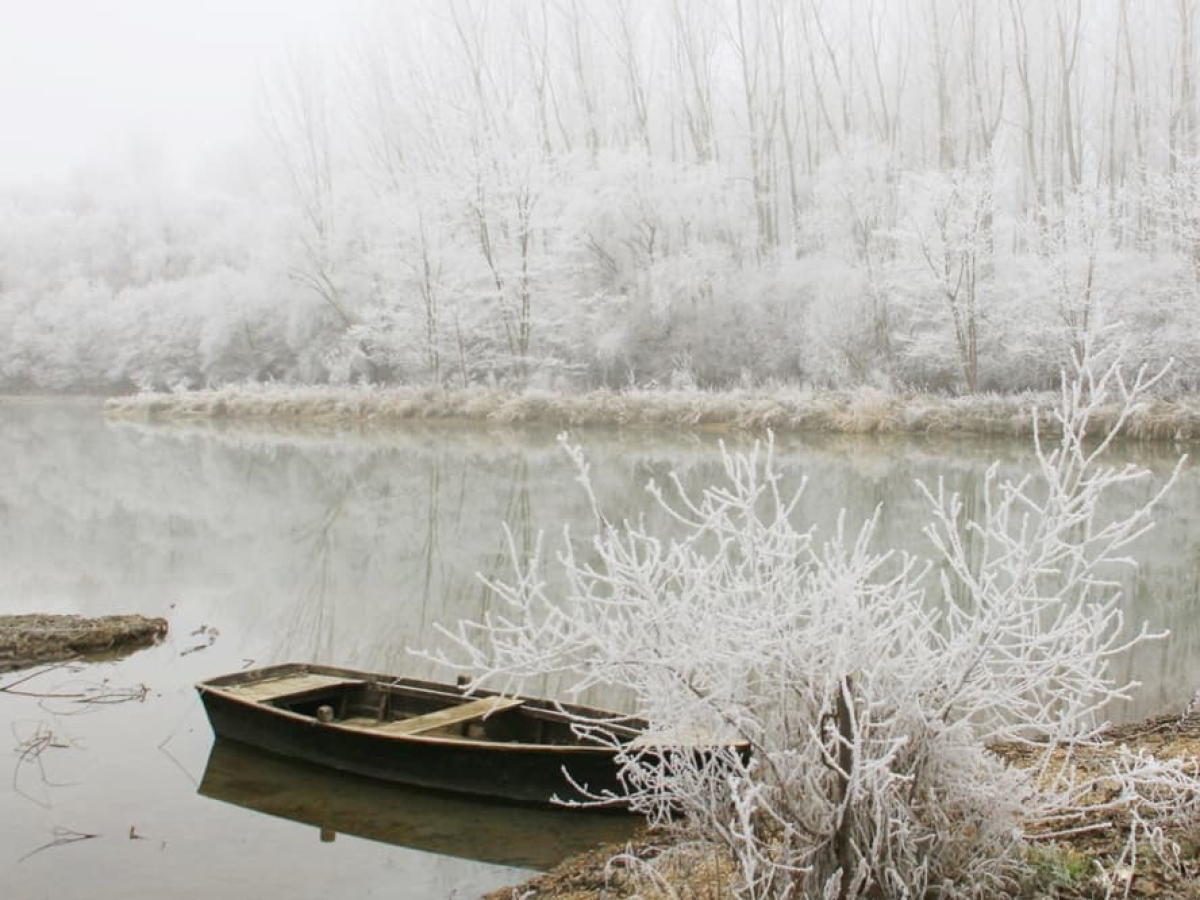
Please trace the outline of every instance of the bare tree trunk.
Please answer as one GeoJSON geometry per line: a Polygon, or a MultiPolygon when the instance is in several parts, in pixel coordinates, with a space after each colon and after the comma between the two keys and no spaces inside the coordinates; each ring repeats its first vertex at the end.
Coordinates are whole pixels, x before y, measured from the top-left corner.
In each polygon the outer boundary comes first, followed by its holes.
{"type": "Polygon", "coordinates": [[[775,34],[775,45],[779,84],[778,108],[785,155],[785,161],[788,186],[788,221],[793,255],[799,257],[798,226],[800,215],[800,198],[795,147],[795,135],[789,114],[790,102],[788,88],[791,80],[786,51],[788,32],[786,13],[787,5],[776,1],[772,6],[772,23],[775,34]]]}
{"type": "Polygon", "coordinates": [[[518,29],[525,52],[531,89],[533,93],[533,103],[542,152],[547,157],[551,155],[553,147],[550,135],[548,105],[549,77],[549,26],[546,8],[544,0],[540,7],[540,16],[536,24],[537,30],[535,35],[530,13],[532,4],[519,5],[518,29]]]}
{"type": "Polygon", "coordinates": [[[1008,0],[1010,16],[1013,26],[1015,66],[1021,91],[1024,115],[1024,140],[1026,172],[1033,195],[1032,206],[1040,215],[1045,206],[1045,184],[1038,149],[1036,124],[1037,120],[1033,89],[1028,29],[1025,17],[1025,0],[1008,0]]]}
{"type": "MultiPolygon", "coordinates": [[[[774,112],[763,113],[760,107],[760,98],[763,88],[762,82],[765,78],[761,63],[761,34],[755,33],[752,45],[748,35],[744,0],[735,0],[734,50],[740,64],[743,97],[746,115],[746,129],[750,162],[750,176],[756,213],[757,247],[760,254],[764,253],[775,244],[772,226],[772,200],[769,189],[769,174],[767,167],[770,150],[769,142],[774,112]]],[[[761,23],[754,22],[756,32],[760,31],[761,23]]]]}
{"type": "Polygon", "coordinates": [[[508,311],[508,299],[505,279],[500,269],[499,262],[493,241],[489,217],[487,192],[477,160],[475,194],[471,207],[476,226],[479,248],[491,274],[498,301],[501,306],[503,322],[509,353],[514,357],[518,355],[519,336],[514,333],[512,319],[508,311]]]}
{"type": "Polygon", "coordinates": [[[1118,153],[1117,114],[1121,73],[1120,38],[1120,27],[1118,26],[1112,57],[1112,77],[1109,97],[1107,121],[1102,150],[1106,150],[1106,166],[1097,166],[1097,188],[1099,189],[1102,181],[1107,181],[1107,202],[1110,231],[1119,248],[1125,239],[1125,229],[1120,223],[1123,217],[1118,215],[1118,184],[1119,178],[1117,165],[1118,153]]]}
{"type": "Polygon", "coordinates": [[[460,15],[457,0],[450,0],[448,6],[454,30],[458,40],[474,91],[475,109],[484,133],[492,131],[493,107],[497,105],[485,87],[485,69],[484,52],[487,27],[486,6],[480,11],[473,9],[468,3],[467,16],[460,15]]]}
{"type": "Polygon", "coordinates": [[[630,10],[631,0],[618,0],[617,7],[618,26],[620,31],[620,42],[617,48],[617,52],[623,64],[629,97],[639,139],[648,157],[652,155],[652,149],[649,118],[649,105],[647,88],[641,69],[635,24],[632,20],[630,10]]]}
{"type": "Polygon", "coordinates": [[[523,185],[519,190],[516,198],[517,214],[518,239],[520,258],[520,274],[518,286],[519,307],[517,329],[518,337],[517,350],[521,358],[523,368],[529,355],[531,344],[531,284],[530,259],[532,244],[532,214],[533,200],[529,185],[523,185]]]}
{"type": "Polygon", "coordinates": [[[819,109],[828,128],[835,153],[841,153],[842,140],[839,134],[839,128],[833,121],[822,80],[817,69],[818,48],[813,39],[814,30],[819,40],[821,49],[828,60],[838,92],[841,108],[841,124],[840,135],[849,136],[851,123],[848,101],[848,92],[842,78],[837,56],[828,38],[815,0],[809,0],[808,14],[801,18],[807,49],[806,55],[819,109]]]}
{"type": "Polygon", "coordinates": [[[1178,150],[1189,159],[1196,154],[1196,115],[1195,92],[1192,72],[1193,68],[1193,0],[1178,0],[1179,30],[1179,49],[1180,93],[1179,102],[1180,136],[1178,150]]]}
{"type": "Polygon", "coordinates": [[[1082,152],[1081,139],[1076,126],[1072,90],[1080,42],[1082,19],[1082,0],[1074,0],[1074,14],[1069,24],[1064,18],[1061,0],[1055,9],[1056,32],[1059,52],[1060,142],[1067,164],[1066,173],[1069,179],[1069,188],[1076,192],[1082,184],[1082,152]]]}
{"type": "Polygon", "coordinates": [[[1139,249],[1147,249],[1150,240],[1147,219],[1147,178],[1145,144],[1143,136],[1143,114],[1139,92],[1137,70],[1129,24],[1129,0],[1120,0],[1118,30],[1122,37],[1127,69],[1131,112],[1130,118],[1134,140],[1135,157],[1134,162],[1135,175],[1138,181],[1135,241],[1139,249]]]}
{"type": "Polygon", "coordinates": [[[323,68],[294,57],[283,76],[266,93],[266,127],[287,180],[300,209],[302,225],[299,237],[305,253],[304,261],[289,271],[290,278],[314,292],[336,315],[347,329],[358,322],[341,295],[335,255],[336,210],[332,137],[329,120],[329,106],[323,68]]]}
{"type": "MultiPolygon", "coordinates": [[[[1003,117],[1007,79],[1007,69],[1003,62],[998,65],[999,83],[994,93],[989,91],[990,66],[986,62],[995,55],[990,47],[981,50],[982,31],[979,14],[979,0],[971,0],[966,12],[969,49],[967,71],[968,87],[974,106],[979,147],[976,156],[978,160],[990,159],[993,153],[996,137],[1003,117]]],[[[995,19],[998,55],[1003,59],[1005,50],[1003,18],[998,15],[995,19]]]]}
{"type": "Polygon", "coordinates": [[[948,80],[946,59],[948,50],[944,43],[938,13],[938,0],[929,0],[928,7],[930,47],[935,85],[938,117],[938,165],[945,172],[955,167],[953,116],[948,80]]]}
{"type": "Polygon", "coordinates": [[[423,213],[418,208],[418,218],[421,268],[419,285],[425,312],[425,330],[426,360],[431,380],[434,384],[441,385],[442,379],[440,353],[440,302],[438,283],[440,279],[440,267],[435,268],[431,260],[423,213]]]}
{"type": "Polygon", "coordinates": [[[576,83],[576,88],[583,106],[585,135],[585,144],[593,161],[597,160],[600,144],[600,137],[597,122],[596,100],[594,96],[588,72],[587,56],[584,49],[585,40],[583,34],[582,24],[584,13],[580,7],[579,0],[569,0],[569,5],[565,6],[568,31],[568,48],[576,83]]]}
{"type": "Polygon", "coordinates": [[[707,9],[706,4],[689,0],[672,0],[670,11],[676,44],[677,55],[680,59],[679,74],[683,95],[684,119],[697,161],[704,163],[720,159],[716,138],[712,80],[713,49],[711,45],[712,34],[697,26],[692,18],[700,10],[707,9]]]}
{"type": "Polygon", "coordinates": [[[873,83],[873,87],[878,105],[877,122],[877,131],[880,142],[887,146],[891,151],[895,152],[898,136],[898,130],[888,103],[887,93],[882,73],[881,60],[884,36],[885,33],[881,24],[882,12],[877,5],[877,0],[867,0],[866,8],[868,36],[870,42],[873,83]]]}

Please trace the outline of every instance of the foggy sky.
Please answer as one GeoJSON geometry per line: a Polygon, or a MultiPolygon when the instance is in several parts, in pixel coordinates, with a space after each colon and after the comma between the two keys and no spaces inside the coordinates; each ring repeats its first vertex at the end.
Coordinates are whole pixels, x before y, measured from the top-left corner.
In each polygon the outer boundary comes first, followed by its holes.
{"type": "Polygon", "coordinates": [[[83,0],[0,0],[0,116],[4,137],[0,144],[0,185],[38,186],[129,156],[158,163],[177,176],[251,131],[260,72],[269,70],[286,53],[297,48],[331,48],[353,31],[352,23],[365,4],[350,0],[83,0]]]}

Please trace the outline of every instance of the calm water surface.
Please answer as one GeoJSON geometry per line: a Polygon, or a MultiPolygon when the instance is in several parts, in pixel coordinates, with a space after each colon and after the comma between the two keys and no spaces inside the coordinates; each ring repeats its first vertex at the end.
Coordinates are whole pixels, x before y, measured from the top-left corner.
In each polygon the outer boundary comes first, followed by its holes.
{"type": "MultiPolygon", "coordinates": [[[[394,673],[439,674],[407,649],[436,645],[436,625],[479,615],[489,601],[475,574],[508,571],[500,522],[509,521],[519,544],[569,523],[585,534],[590,516],[552,431],[446,426],[374,434],[105,422],[92,402],[0,400],[0,612],[140,613],[167,617],[171,630],[165,643],[123,661],[55,670],[24,686],[45,693],[146,686],[146,700],[102,705],[0,694],[0,740],[7,762],[0,778],[0,896],[22,898],[360,897],[465,898],[522,879],[530,866],[600,838],[613,826],[588,825],[391,796],[376,805],[362,785],[331,784],[318,773],[286,773],[216,748],[191,684],[226,670],[290,660],[313,660],[394,673]],[[416,827],[395,812],[399,807],[441,811],[424,813],[416,827]]],[[[1031,462],[1024,443],[787,437],[777,448],[787,474],[810,479],[801,513],[827,528],[843,506],[854,523],[882,504],[880,541],[920,551],[924,506],[913,480],[942,477],[971,500],[990,460],[1016,475],[1031,462]]],[[[1200,474],[1187,470],[1159,517],[1161,526],[1135,549],[1142,569],[1128,580],[1128,618],[1171,629],[1171,637],[1122,661],[1121,673],[1145,682],[1134,705],[1115,714],[1127,718],[1180,707],[1200,684],[1200,474]]],[[[594,479],[610,518],[648,512],[644,483],[676,469],[692,485],[713,482],[720,469],[715,437],[587,430],[577,436],[592,457],[594,479]]],[[[1174,461],[1170,447],[1138,452],[1140,461],[1165,475],[1174,461]]]]}

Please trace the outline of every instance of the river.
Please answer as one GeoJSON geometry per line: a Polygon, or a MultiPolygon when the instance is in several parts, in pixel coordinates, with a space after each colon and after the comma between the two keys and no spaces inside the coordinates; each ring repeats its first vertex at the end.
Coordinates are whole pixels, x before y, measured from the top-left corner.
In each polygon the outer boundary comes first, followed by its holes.
{"type": "MultiPolygon", "coordinates": [[[[191,685],[222,671],[289,660],[314,660],[385,672],[437,675],[434,665],[408,651],[438,645],[436,625],[479,616],[489,601],[476,573],[504,574],[508,567],[502,523],[508,522],[519,546],[529,546],[540,529],[553,541],[565,523],[584,533],[589,509],[552,430],[446,424],[385,431],[338,431],[263,426],[151,425],[107,421],[92,400],[0,399],[0,611],[97,614],[135,612],[168,618],[171,633],[162,644],[121,661],[62,667],[21,686],[50,696],[110,689],[111,704],[0,693],[0,742],[10,749],[0,786],[0,896],[19,898],[362,897],[467,898],[526,877],[530,866],[614,832],[612,822],[594,826],[445,803],[447,821],[431,824],[439,804],[385,792],[377,803],[365,785],[340,788],[316,772],[288,772],[217,746],[191,685]],[[396,808],[424,809],[423,825],[396,821],[396,808]],[[470,836],[456,847],[445,832],[470,836]]],[[[1022,442],[790,436],[778,440],[777,455],[788,478],[809,482],[799,513],[828,529],[843,506],[854,523],[882,504],[879,542],[921,552],[926,508],[914,480],[943,478],[971,502],[992,459],[1011,475],[1029,469],[1032,451],[1022,442]]],[[[1187,469],[1158,516],[1160,526],[1134,548],[1141,568],[1127,579],[1127,619],[1171,630],[1171,636],[1123,659],[1118,674],[1144,682],[1135,702],[1113,716],[1128,719],[1182,706],[1200,683],[1200,475],[1187,469]]],[[[645,513],[661,523],[643,488],[676,470],[688,485],[706,484],[720,476],[717,437],[708,434],[591,430],[574,435],[590,456],[599,496],[611,519],[645,513]]],[[[1174,449],[1121,447],[1164,478],[1175,461],[1174,449]]],[[[1131,488],[1116,503],[1137,501],[1131,488]]]]}

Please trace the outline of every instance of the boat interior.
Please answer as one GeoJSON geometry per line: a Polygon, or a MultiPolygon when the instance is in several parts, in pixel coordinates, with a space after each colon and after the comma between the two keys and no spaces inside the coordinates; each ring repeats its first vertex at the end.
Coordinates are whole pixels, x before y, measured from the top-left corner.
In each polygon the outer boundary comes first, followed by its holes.
{"type": "MultiPolygon", "coordinates": [[[[558,746],[598,744],[579,737],[572,729],[573,716],[551,704],[495,694],[469,695],[452,686],[401,678],[390,680],[305,670],[297,670],[262,679],[211,685],[244,700],[271,706],[325,723],[391,736],[416,736],[558,746]]],[[[623,739],[633,740],[641,731],[634,726],[616,723],[605,726],[623,739]]]]}

